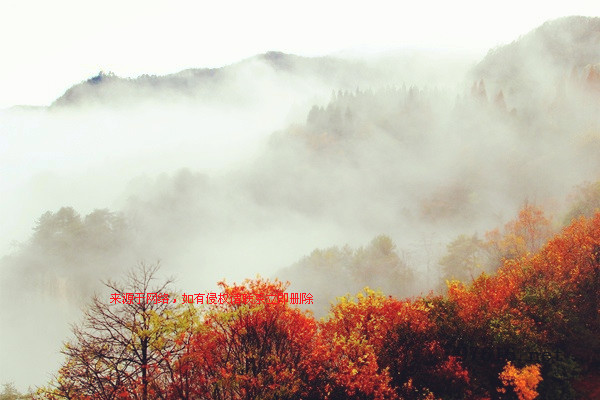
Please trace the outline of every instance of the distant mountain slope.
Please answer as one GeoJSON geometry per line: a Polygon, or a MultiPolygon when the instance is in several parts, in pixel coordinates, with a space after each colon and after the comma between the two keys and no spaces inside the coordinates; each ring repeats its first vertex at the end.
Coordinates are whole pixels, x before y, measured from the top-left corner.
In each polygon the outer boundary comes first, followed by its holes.
{"type": "Polygon", "coordinates": [[[110,73],[103,73],[71,87],[50,106],[52,107],[75,106],[98,104],[116,106],[154,101],[184,102],[195,101],[235,104],[243,104],[274,95],[302,99],[298,94],[311,93],[312,98],[318,94],[334,91],[409,85],[455,85],[457,79],[462,79],[471,61],[463,58],[413,51],[399,51],[388,54],[362,58],[355,56],[339,56],[305,57],[279,52],[267,52],[224,67],[209,69],[189,69],[163,76],[143,75],[136,78],[122,78],[110,73]]]}
{"type": "Polygon", "coordinates": [[[547,22],[511,43],[491,50],[472,71],[472,80],[485,80],[486,87],[494,91],[503,90],[508,97],[508,102],[517,105],[534,105],[542,99],[552,100],[566,91],[567,80],[581,82],[588,78],[585,72],[590,66],[600,62],[600,17],[591,17],[570,16],[547,22]]]}
{"type": "Polygon", "coordinates": [[[544,58],[544,61],[550,62],[556,67],[568,72],[574,67],[581,67],[598,62],[600,58],[600,18],[572,16],[549,21],[509,44],[491,50],[475,69],[475,73],[483,77],[494,77],[498,79],[513,79],[515,73],[521,73],[529,66],[523,61],[533,57],[544,58]]]}
{"type": "Polygon", "coordinates": [[[187,101],[191,100],[236,102],[262,95],[268,95],[273,86],[281,88],[293,88],[299,86],[315,86],[333,89],[354,89],[358,85],[383,85],[396,80],[398,74],[394,71],[387,73],[379,66],[369,65],[365,62],[331,57],[319,57],[311,58],[277,52],[267,52],[224,67],[209,69],[189,69],[163,76],[143,75],[132,79],[119,77],[113,74],[101,73],[70,88],[52,104],[52,107],[93,104],[105,104],[120,105],[130,102],[143,102],[149,100],[164,100],[187,101]]]}

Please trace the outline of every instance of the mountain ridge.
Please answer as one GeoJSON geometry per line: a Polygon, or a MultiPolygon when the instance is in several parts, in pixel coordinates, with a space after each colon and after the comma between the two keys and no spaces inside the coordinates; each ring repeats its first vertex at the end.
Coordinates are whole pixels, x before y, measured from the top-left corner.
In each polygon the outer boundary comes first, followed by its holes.
{"type": "MultiPolygon", "coordinates": [[[[300,87],[308,82],[329,86],[331,90],[353,90],[359,87],[374,86],[403,85],[402,68],[415,74],[434,66],[430,65],[412,65],[408,58],[388,59],[379,65],[371,64],[365,60],[331,56],[308,57],[279,51],[269,51],[218,68],[190,68],[166,75],[141,75],[135,78],[126,78],[104,72],[72,86],[51,104],[49,108],[89,104],[118,105],[144,102],[149,97],[167,98],[174,101],[203,100],[237,100],[253,89],[247,80],[259,82],[262,77],[277,77],[276,85],[291,85],[294,80],[304,80],[300,87]]],[[[484,80],[495,88],[505,89],[509,94],[520,93],[562,78],[569,73],[581,73],[588,66],[600,63],[600,17],[571,16],[548,21],[511,42],[491,49],[470,71],[464,70],[465,78],[475,81],[484,80]],[[543,71],[537,76],[530,76],[529,71],[532,65],[543,71]]]]}

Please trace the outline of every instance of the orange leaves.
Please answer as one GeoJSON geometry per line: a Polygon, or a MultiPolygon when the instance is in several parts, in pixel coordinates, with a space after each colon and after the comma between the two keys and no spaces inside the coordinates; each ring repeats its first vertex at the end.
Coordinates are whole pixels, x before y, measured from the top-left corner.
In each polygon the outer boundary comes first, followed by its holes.
{"type": "MultiPolygon", "coordinates": [[[[517,258],[505,260],[495,276],[481,276],[468,286],[458,282],[450,282],[448,289],[448,300],[460,322],[462,335],[469,335],[466,340],[458,338],[460,343],[476,342],[478,346],[503,346],[518,352],[549,352],[564,351],[575,360],[561,364],[558,360],[544,361],[551,364],[544,371],[563,370],[560,376],[572,376],[572,372],[578,365],[591,365],[599,360],[600,340],[597,333],[600,328],[600,212],[591,220],[582,219],[575,220],[534,254],[528,253],[517,258]]],[[[547,225],[540,213],[533,210],[524,210],[516,221],[506,226],[514,235],[503,239],[519,236],[523,239],[522,243],[533,243],[540,238],[538,227],[547,225]]],[[[537,383],[533,369],[519,370],[511,366],[504,371],[502,378],[523,399],[534,398],[537,383]]],[[[554,379],[542,384],[545,391],[551,391],[550,385],[558,385],[559,380],[554,379]]],[[[484,367],[474,362],[469,364],[485,371],[484,367]]]]}
{"type": "MultiPolygon", "coordinates": [[[[593,221],[587,221],[583,219],[575,221],[561,233],[547,243],[545,247],[536,254],[506,260],[495,276],[481,276],[469,286],[456,282],[450,282],[448,289],[449,299],[457,303],[459,307],[458,313],[465,322],[483,321],[510,312],[518,319],[530,314],[521,301],[525,298],[531,299],[531,294],[535,292],[537,296],[559,296],[566,291],[578,290],[577,286],[594,275],[599,263],[594,262],[594,249],[600,249],[600,213],[593,221]]],[[[547,234],[539,227],[546,227],[548,222],[540,211],[527,205],[521,212],[518,219],[507,225],[507,229],[513,233],[501,239],[500,244],[518,236],[520,241],[528,246],[539,245],[542,238],[547,234]]]]}
{"type": "Polygon", "coordinates": [[[435,306],[431,299],[399,300],[366,289],[354,298],[349,297],[343,298],[334,306],[329,319],[321,324],[323,337],[326,342],[334,344],[330,358],[340,361],[336,364],[337,368],[330,371],[336,382],[345,386],[345,396],[350,396],[359,381],[362,393],[384,393],[384,398],[390,398],[390,391],[402,399],[417,399],[428,393],[437,396],[445,394],[467,393],[470,382],[468,371],[463,368],[459,360],[447,355],[437,339],[438,331],[431,312],[435,306]]]}
{"type": "Polygon", "coordinates": [[[369,341],[376,349],[380,349],[383,344],[383,340],[396,325],[402,322],[409,322],[414,325],[415,332],[422,332],[428,328],[428,322],[426,310],[408,301],[400,301],[366,288],[364,293],[359,293],[355,299],[350,297],[340,298],[338,303],[332,307],[329,320],[322,325],[322,329],[326,332],[336,332],[343,335],[349,335],[354,331],[369,341]]]}
{"type": "Polygon", "coordinates": [[[539,207],[529,204],[525,204],[516,219],[506,224],[502,233],[497,229],[486,233],[486,246],[493,262],[501,266],[502,260],[517,259],[535,252],[539,250],[547,241],[553,233],[550,221],[539,207]]]}
{"type": "MultiPolygon", "coordinates": [[[[481,301],[481,290],[474,290],[473,287],[469,287],[462,283],[457,281],[448,282],[448,299],[457,305],[457,312],[458,316],[464,324],[477,325],[484,321],[484,307],[487,305],[481,301]]],[[[482,285],[481,280],[486,278],[480,278],[473,283],[474,286],[477,282],[480,288],[482,285]]]]}
{"type": "Polygon", "coordinates": [[[341,298],[338,303],[332,307],[330,318],[320,324],[320,335],[322,342],[330,346],[320,347],[314,354],[314,361],[325,365],[325,374],[327,383],[325,393],[325,398],[351,397],[381,399],[393,399],[397,397],[390,384],[390,378],[386,370],[381,367],[378,362],[378,355],[383,347],[384,338],[397,318],[400,302],[368,289],[363,293],[359,293],[355,299],[349,297],[341,298]]]}
{"type": "Polygon", "coordinates": [[[527,251],[532,252],[542,247],[550,237],[552,233],[550,224],[550,220],[545,217],[543,211],[538,207],[527,204],[519,211],[519,215],[516,221],[510,222],[506,227],[508,232],[521,238],[527,251]]]}
{"type": "MultiPolygon", "coordinates": [[[[533,400],[538,396],[538,392],[536,390],[537,386],[542,380],[539,364],[529,365],[519,369],[513,366],[509,360],[502,372],[499,376],[504,386],[512,388],[519,400],[533,400]]],[[[505,392],[505,387],[498,390],[503,393],[505,392]]]]}

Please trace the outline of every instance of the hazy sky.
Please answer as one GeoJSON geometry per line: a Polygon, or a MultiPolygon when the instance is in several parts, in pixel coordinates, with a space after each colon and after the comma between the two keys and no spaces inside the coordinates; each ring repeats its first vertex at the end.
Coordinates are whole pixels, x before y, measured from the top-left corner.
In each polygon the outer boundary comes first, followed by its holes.
{"type": "Polygon", "coordinates": [[[598,15],[597,0],[575,0],[531,5],[521,0],[487,2],[466,0],[405,2],[372,0],[359,2],[311,0],[298,1],[266,0],[243,1],[133,0],[88,1],[84,0],[0,0],[0,108],[18,104],[47,105],[73,84],[94,75],[100,70],[112,71],[121,76],[136,76],[143,73],[160,74],[175,72],[185,68],[221,66],[261,52],[276,50],[305,55],[320,55],[347,49],[378,50],[390,48],[417,47],[485,53],[490,47],[511,41],[547,20],[568,15],[598,15]]]}

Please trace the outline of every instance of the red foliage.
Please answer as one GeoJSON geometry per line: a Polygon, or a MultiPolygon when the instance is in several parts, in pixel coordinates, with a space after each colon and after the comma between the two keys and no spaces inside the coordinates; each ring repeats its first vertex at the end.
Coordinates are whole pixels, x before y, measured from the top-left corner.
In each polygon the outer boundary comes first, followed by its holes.
{"type": "MultiPolygon", "coordinates": [[[[317,328],[316,323],[310,314],[291,307],[286,303],[262,304],[225,304],[217,305],[206,315],[202,329],[195,334],[191,342],[191,350],[181,373],[191,372],[191,394],[196,397],[209,397],[214,399],[271,398],[288,398],[299,395],[308,390],[304,378],[310,374],[309,367],[312,350],[315,346],[317,328]]],[[[229,286],[221,282],[225,294],[243,293],[259,294],[283,292],[287,286],[278,281],[272,282],[259,279],[252,281],[247,281],[242,285],[229,286]]]]}
{"type": "MultiPolygon", "coordinates": [[[[437,327],[430,317],[431,303],[426,299],[400,301],[374,292],[367,289],[365,294],[359,294],[356,300],[346,298],[333,307],[330,319],[322,324],[322,331],[326,341],[343,341],[347,348],[340,352],[353,367],[358,364],[365,367],[379,383],[378,391],[386,398],[390,398],[390,386],[399,397],[406,399],[419,398],[428,393],[440,396],[447,394],[469,393],[469,375],[456,358],[448,355],[437,340],[437,327]],[[363,353],[352,351],[347,343],[360,344],[374,354],[367,356],[363,353]]],[[[370,389],[375,390],[371,384],[370,389]]]]}

